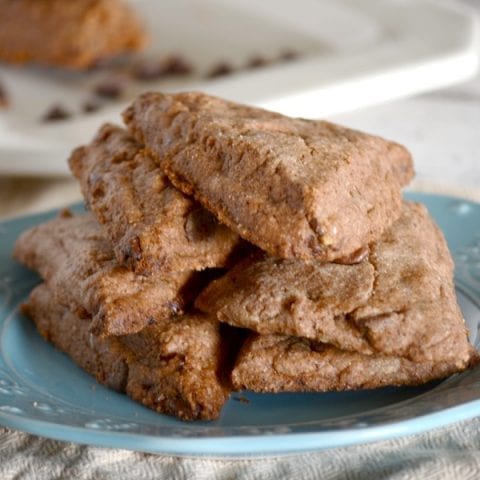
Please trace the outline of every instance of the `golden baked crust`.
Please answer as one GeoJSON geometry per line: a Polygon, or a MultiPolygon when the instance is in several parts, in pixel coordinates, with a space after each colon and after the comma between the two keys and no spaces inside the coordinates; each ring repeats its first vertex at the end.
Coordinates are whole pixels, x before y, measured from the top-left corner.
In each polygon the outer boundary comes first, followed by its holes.
{"type": "Polygon", "coordinates": [[[146,38],[142,27],[133,10],[121,0],[0,0],[0,59],[10,63],[31,63],[64,67],[75,69],[85,69],[104,59],[126,52],[140,49],[145,43],[146,38]]]}
{"type": "Polygon", "coordinates": [[[291,118],[275,113],[238,104],[200,93],[162,94],[147,93],[137,98],[124,114],[125,123],[137,139],[144,144],[175,186],[188,195],[192,195],[206,208],[213,212],[220,221],[273,256],[328,261],[350,255],[377,238],[401,213],[401,187],[409,182],[413,174],[411,157],[404,147],[386,140],[325,122],[291,118]]]}
{"type": "Polygon", "coordinates": [[[453,263],[443,236],[422,205],[405,202],[402,216],[383,235],[380,240],[371,244],[369,256],[356,265],[326,264],[260,257],[252,258],[240,263],[225,275],[209,284],[196,300],[196,308],[218,317],[220,321],[266,334],[282,334],[309,338],[318,342],[331,344],[343,350],[401,356],[414,361],[432,361],[449,357],[464,361],[469,356],[469,347],[463,318],[456,302],[453,281],[453,263]]]}
{"type": "Polygon", "coordinates": [[[355,352],[343,351],[330,345],[318,343],[310,340],[278,335],[260,335],[252,334],[242,347],[232,374],[233,387],[239,390],[246,389],[259,392],[306,391],[335,391],[361,389],[369,389],[387,386],[418,385],[436,379],[443,378],[478,363],[478,359],[472,347],[470,347],[469,356],[458,360],[450,356],[443,359],[438,358],[434,361],[415,362],[405,358],[380,354],[366,355],[355,352]]]}
{"type": "Polygon", "coordinates": [[[135,400],[159,412],[174,415],[184,420],[204,419],[209,420],[217,418],[229,393],[229,388],[222,379],[220,374],[223,364],[224,350],[218,322],[205,316],[193,315],[179,317],[167,324],[147,326],[141,333],[118,337],[98,338],[89,334],[89,321],[78,317],[56,302],[52,292],[43,284],[33,290],[28,301],[23,307],[23,311],[31,317],[42,336],[68,355],[82,368],[91,374],[101,383],[127,394],[135,400]]]}
{"type": "Polygon", "coordinates": [[[172,186],[167,178],[144,150],[143,146],[134,140],[125,130],[106,123],[89,145],[77,148],[72,154],[69,161],[71,170],[79,181],[87,205],[111,241],[118,261],[141,274],[149,274],[160,271],[200,270],[225,266],[231,254],[240,241],[239,236],[226,227],[218,223],[214,216],[172,186]]]}
{"type": "Polygon", "coordinates": [[[100,228],[91,215],[63,216],[34,227],[22,233],[15,244],[14,257],[28,267],[38,272],[50,288],[57,302],[68,307],[73,313],[82,317],[88,316],[92,319],[91,329],[97,335],[119,335],[137,332],[152,322],[164,322],[169,316],[180,314],[189,300],[193,300],[197,287],[197,279],[191,271],[174,272],[167,275],[159,274],[147,277],[137,275],[117,262],[110,245],[100,228]]]}

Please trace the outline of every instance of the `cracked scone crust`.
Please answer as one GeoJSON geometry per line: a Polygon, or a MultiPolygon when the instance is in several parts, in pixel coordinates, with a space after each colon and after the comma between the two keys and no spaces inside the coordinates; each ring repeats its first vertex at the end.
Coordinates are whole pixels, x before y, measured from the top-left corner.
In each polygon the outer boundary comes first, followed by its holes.
{"type": "Polygon", "coordinates": [[[90,210],[104,229],[113,246],[118,261],[139,273],[147,275],[159,271],[201,270],[205,268],[223,267],[240,241],[238,235],[219,223],[212,214],[174,188],[152,159],[144,150],[143,146],[134,140],[125,130],[107,123],[100,130],[91,144],[75,149],[69,160],[70,168],[80,183],[85,200],[90,210]]]}
{"type": "Polygon", "coordinates": [[[188,420],[200,419],[209,420],[217,418],[229,393],[229,388],[219,375],[223,367],[224,347],[217,322],[205,316],[197,315],[182,316],[163,326],[148,326],[140,333],[120,337],[96,338],[89,333],[89,322],[78,317],[56,302],[54,297],[44,283],[34,289],[23,309],[33,320],[42,336],[68,355],[82,368],[94,376],[99,382],[119,391],[125,392],[133,399],[154,410],[188,420]]]}
{"type": "Polygon", "coordinates": [[[232,373],[232,382],[235,389],[240,390],[245,389],[261,392],[335,391],[376,388],[386,386],[419,385],[435,379],[443,378],[457,372],[461,371],[478,362],[478,358],[470,346],[470,356],[460,359],[455,359],[450,356],[432,361],[415,362],[405,358],[380,354],[372,355],[343,351],[332,346],[305,339],[275,335],[263,335],[252,334],[242,347],[232,373]]]}
{"type": "Polygon", "coordinates": [[[416,361],[433,361],[438,358],[455,357],[463,361],[470,353],[464,322],[456,301],[453,283],[453,264],[445,240],[423,206],[405,202],[402,215],[380,240],[371,244],[368,258],[354,265],[326,264],[276,259],[262,256],[250,258],[240,263],[224,276],[208,285],[195,301],[198,309],[216,316],[221,321],[239,327],[247,328],[262,334],[279,334],[303,337],[333,345],[341,349],[368,354],[379,353],[400,356],[416,361]]]}
{"type": "Polygon", "coordinates": [[[134,12],[122,0],[77,0],[73,1],[57,0],[0,0],[0,59],[12,63],[33,63],[65,67],[76,69],[84,69],[94,65],[103,59],[127,52],[140,49],[145,43],[146,38],[141,25],[134,12]]]}
{"type": "Polygon", "coordinates": [[[66,306],[77,315],[92,317],[91,328],[96,335],[119,335],[137,332],[150,323],[161,322],[173,315],[181,313],[188,301],[193,299],[197,278],[191,271],[169,273],[168,276],[157,275],[146,277],[138,275],[118,263],[109,244],[101,229],[90,214],[72,216],[67,213],[62,216],[26,231],[20,236],[16,243],[14,253],[15,258],[28,267],[38,272],[52,291],[57,301],[66,306]]]}
{"type": "Polygon", "coordinates": [[[175,186],[187,194],[192,195],[226,225],[273,256],[328,261],[349,256],[379,236],[401,214],[401,187],[407,184],[414,174],[410,154],[398,144],[326,122],[291,118],[263,110],[237,104],[199,93],[166,94],[148,93],[139,97],[124,114],[124,120],[135,137],[145,145],[175,186]]]}

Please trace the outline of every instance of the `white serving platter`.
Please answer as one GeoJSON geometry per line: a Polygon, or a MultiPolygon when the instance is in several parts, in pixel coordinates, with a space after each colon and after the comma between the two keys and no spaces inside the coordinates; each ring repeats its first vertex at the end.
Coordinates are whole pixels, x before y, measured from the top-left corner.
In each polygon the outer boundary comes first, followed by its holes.
{"type": "Polygon", "coordinates": [[[99,111],[88,115],[80,113],[81,105],[92,96],[92,88],[106,73],[101,71],[77,74],[34,68],[0,66],[0,80],[8,92],[10,107],[0,112],[0,174],[23,175],[68,175],[66,160],[72,148],[88,141],[104,121],[120,122],[120,113],[134,96],[145,90],[177,91],[194,89],[297,116],[318,118],[453,84],[474,75],[478,64],[478,26],[471,13],[442,3],[414,0],[339,0],[333,3],[326,0],[244,0],[240,2],[233,0],[130,0],[142,16],[151,34],[151,43],[145,56],[158,56],[178,53],[193,63],[195,75],[147,83],[131,83],[122,102],[109,102],[99,111]],[[39,120],[48,108],[59,102],[75,113],[69,120],[44,124],[39,120]],[[207,80],[205,74],[222,60],[235,67],[233,75],[207,80]],[[254,69],[244,68],[250,59],[259,56],[271,62],[266,66],[254,69]],[[297,52],[298,57],[290,61],[277,61],[287,51],[297,52]]]}

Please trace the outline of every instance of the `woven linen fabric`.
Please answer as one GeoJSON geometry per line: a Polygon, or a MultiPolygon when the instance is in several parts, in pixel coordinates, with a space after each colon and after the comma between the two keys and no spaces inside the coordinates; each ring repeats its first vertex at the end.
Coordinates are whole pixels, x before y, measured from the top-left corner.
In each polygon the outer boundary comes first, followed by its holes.
{"type": "Polygon", "coordinates": [[[480,470],[480,417],[425,434],[405,437],[389,441],[291,456],[233,460],[216,460],[204,458],[182,458],[142,453],[125,450],[93,447],[51,440],[4,429],[0,430],[0,476],[1,480],[16,479],[55,480],[59,479],[102,480],[134,479],[209,480],[299,479],[392,480],[426,479],[431,480],[478,479],[480,470]]]}

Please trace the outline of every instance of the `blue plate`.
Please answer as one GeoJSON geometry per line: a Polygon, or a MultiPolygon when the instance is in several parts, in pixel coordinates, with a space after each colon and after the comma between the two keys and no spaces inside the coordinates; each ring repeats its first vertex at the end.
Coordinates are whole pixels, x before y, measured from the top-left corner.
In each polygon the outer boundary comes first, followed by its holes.
{"type": "MultiPolygon", "coordinates": [[[[55,215],[51,213],[17,219],[0,224],[0,423],[9,427],[52,438],[88,444],[178,455],[236,456],[282,454],[344,446],[421,432],[480,414],[480,368],[456,375],[444,381],[413,388],[387,388],[371,391],[317,394],[233,394],[217,422],[182,422],[170,417],[154,413],[122,395],[104,388],[41,338],[29,320],[18,312],[18,307],[39,278],[12,261],[10,257],[14,241],[20,232],[55,215]]],[[[409,194],[408,198],[425,203],[445,233],[456,262],[456,280],[458,297],[475,345],[480,342],[477,333],[480,320],[480,205],[446,197],[421,194],[409,194]]]]}

